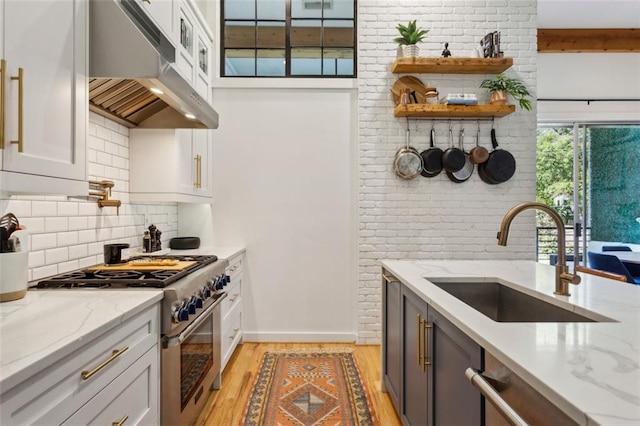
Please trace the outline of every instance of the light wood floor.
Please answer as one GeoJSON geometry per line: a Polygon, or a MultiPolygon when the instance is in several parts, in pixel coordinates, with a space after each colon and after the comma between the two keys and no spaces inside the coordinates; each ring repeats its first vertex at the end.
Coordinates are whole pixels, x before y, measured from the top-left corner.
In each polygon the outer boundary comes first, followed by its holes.
{"type": "Polygon", "coordinates": [[[368,390],[374,410],[379,421],[379,425],[388,426],[394,426],[401,425],[388,394],[381,391],[381,357],[379,345],[359,345],[344,343],[318,343],[314,344],[292,343],[249,343],[240,344],[223,372],[221,390],[213,391],[202,412],[195,424],[209,426],[238,426],[242,419],[246,405],[264,353],[269,350],[286,349],[297,349],[349,347],[353,349],[363,381],[368,390]]]}

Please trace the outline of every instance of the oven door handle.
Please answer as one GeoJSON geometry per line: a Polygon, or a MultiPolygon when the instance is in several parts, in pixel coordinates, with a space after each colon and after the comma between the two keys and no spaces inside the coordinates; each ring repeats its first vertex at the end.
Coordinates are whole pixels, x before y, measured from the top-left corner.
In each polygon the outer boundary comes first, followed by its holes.
{"type": "Polygon", "coordinates": [[[196,329],[200,326],[202,322],[209,318],[211,313],[219,306],[223,299],[227,297],[226,291],[225,293],[221,293],[221,295],[215,302],[199,315],[197,319],[195,320],[179,334],[171,337],[167,336],[164,337],[163,346],[164,348],[175,346],[180,344],[196,329]]]}

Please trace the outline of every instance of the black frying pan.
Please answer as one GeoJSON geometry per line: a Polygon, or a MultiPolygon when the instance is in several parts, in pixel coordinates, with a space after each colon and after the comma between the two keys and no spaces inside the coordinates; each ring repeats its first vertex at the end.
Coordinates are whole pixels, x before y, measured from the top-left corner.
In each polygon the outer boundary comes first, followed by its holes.
{"type": "Polygon", "coordinates": [[[422,158],[423,162],[423,167],[421,175],[425,177],[433,177],[438,175],[442,170],[442,159],[443,151],[438,147],[436,147],[434,142],[435,138],[435,131],[432,125],[430,133],[430,148],[421,152],[420,154],[422,158]]]}
{"type": "Polygon", "coordinates": [[[465,157],[465,161],[464,166],[460,170],[456,172],[446,171],[448,178],[452,181],[456,183],[462,183],[468,180],[471,176],[473,172],[474,168],[474,164],[471,160],[471,155],[464,151],[463,138],[464,140],[464,129],[461,129],[459,136],[459,147],[464,153],[465,157]]]}
{"type": "Polygon", "coordinates": [[[445,170],[451,172],[456,172],[460,170],[464,167],[466,161],[466,157],[464,153],[461,149],[454,146],[453,133],[450,124],[449,129],[449,137],[450,147],[443,152],[442,159],[442,165],[445,170]]]}
{"type": "Polygon", "coordinates": [[[495,128],[491,128],[491,139],[494,150],[489,155],[487,161],[479,165],[478,169],[478,173],[480,177],[485,183],[494,184],[502,183],[507,181],[514,175],[516,168],[516,163],[515,159],[511,153],[505,150],[498,148],[498,143],[495,134],[495,128]]]}

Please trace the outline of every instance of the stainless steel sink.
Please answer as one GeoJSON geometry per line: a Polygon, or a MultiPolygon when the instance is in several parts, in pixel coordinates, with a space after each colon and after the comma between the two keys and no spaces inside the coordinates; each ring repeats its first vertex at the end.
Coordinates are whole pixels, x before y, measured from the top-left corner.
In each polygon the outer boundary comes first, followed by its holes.
{"type": "Polygon", "coordinates": [[[513,289],[498,282],[444,282],[428,280],[434,284],[496,322],[588,322],[613,321],[594,313],[596,320],[576,313],[513,289]]]}

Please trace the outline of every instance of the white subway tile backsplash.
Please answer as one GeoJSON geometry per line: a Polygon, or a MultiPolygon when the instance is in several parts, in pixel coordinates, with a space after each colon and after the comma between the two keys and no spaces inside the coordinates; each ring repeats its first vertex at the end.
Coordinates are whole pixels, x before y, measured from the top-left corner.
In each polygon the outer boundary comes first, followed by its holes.
{"type": "Polygon", "coordinates": [[[82,230],[78,232],[78,243],[88,243],[93,242],[97,240],[98,229],[90,229],[86,230],[82,230]]]}
{"type": "Polygon", "coordinates": [[[62,262],[58,264],[58,273],[63,273],[72,271],[80,268],[78,260],[70,260],[72,261],[62,262]]]}
{"type": "Polygon", "coordinates": [[[44,250],[36,251],[32,249],[29,253],[29,259],[28,263],[30,267],[37,267],[45,265],[45,252],[44,250]]]}
{"type": "Polygon", "coordinates": [[[86,244],[80,244],[78,245],[73,245],[69,247],[69,259],[80,259],[86,257],[88,254],[88,245],[86,244]]]}
{"type": "Polygon", "coordinates": [[[45,220],[45,232],[51,233],[55,232],[66,231],[68,230],[68,217],[46,217],[45,220]]]}
{"type": "Polygon", "coordinates": [[[50,217],[57,216],[57,202],[53,201],[34,201],[32,204],[32,215],[39,217],[50,217]]]}
{"type": "Polygon", "coordinates": [[[39,250],[53,248],[57,246],[57,233],[50,233],[48,234],[35,234],[31,235],[31,250],[39,250]]]}
{"type": "Polygon", "coordinates": [[[69,229],[70,231],[75,230],[84,230],[88,228],[88,217],[84,216],[78,216],[76,217],[69,217],[69,229]]]}
{"type": "Polygon", "coordinates": [[[78,259],[78,268],[85,268],[93,266],[97,264],[103,263],[103,259],[102,256],[98,257],[99,256],[90,256],[80,259],[78,259]]]}
{"type": "Polygon", "coordinates": [[[97,130],[97,137],[104,140],[105,141],[111,141],[111,139],[112,131],[105,127],[99,126],[97,130]]]}
{"type": "Polygon", "coordinates": [[[49,265],[50,264],[55,264],[67,261],[69,260],[68,247],[61,248],[51,249],[45,251],[45,263],[49,265]]]}
{"type": "Polygon", "coordinates": [[[78,244],[78,232],[76,231],[73,231],[69,232],[60,232],[57,237],[58,239],[58,246],[70,246],[76,244],[78,244]]]}
{"type": "Polygon", "coordinates": [[[67,201],[65,202],[59,202],[57,207],[58,215],[61,216],[77,216],[78,214],[78,203],[76,202],[67,201]]]}
{"type": "Polygon", "coordinates": [[[58,268],[57,264],[52,264],[54,265],[49,265],[42,267],[31,268],[31,277],[30,279],[35,281],[44,278],[54,275],[58,274],[58,268]]]}

